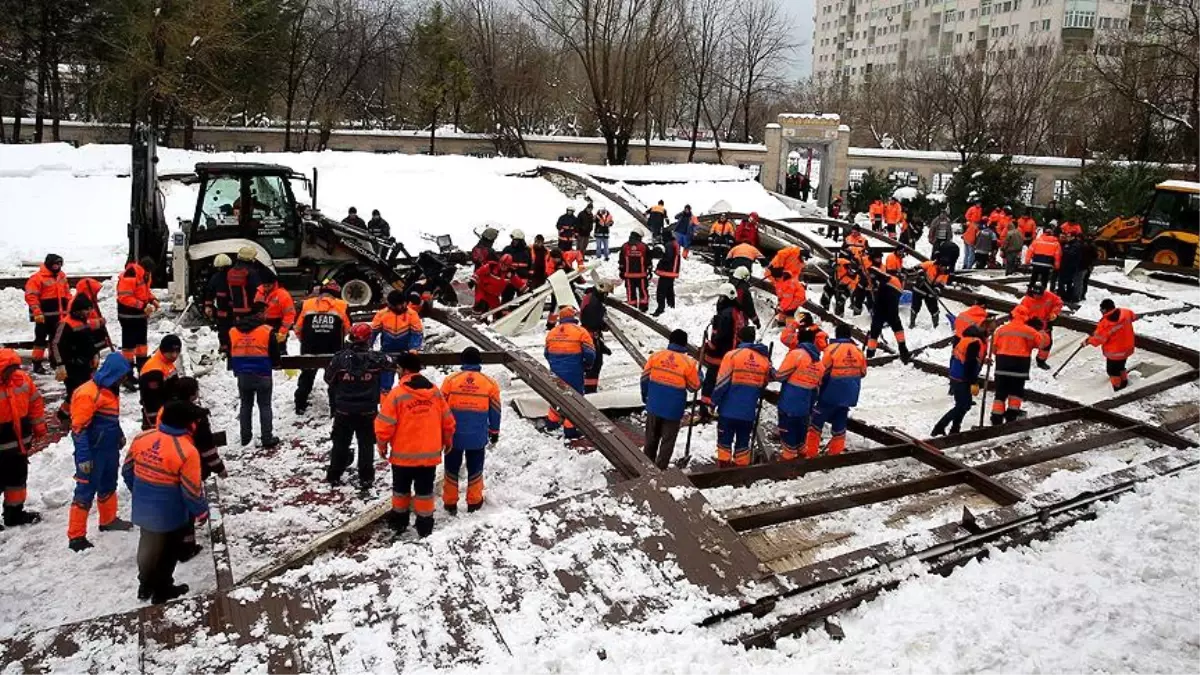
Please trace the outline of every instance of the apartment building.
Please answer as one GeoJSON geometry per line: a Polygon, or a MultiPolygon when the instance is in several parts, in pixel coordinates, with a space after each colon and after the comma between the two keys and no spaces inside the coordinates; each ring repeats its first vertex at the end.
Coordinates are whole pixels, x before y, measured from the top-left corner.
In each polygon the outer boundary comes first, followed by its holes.
{"type": "Polygon", "coordinates": [[[949,59],[954,55],[974,50],[994,59],[1012,58],[1021,53],[1050,53],[1059,49],[1075,50],[1088,48],[1094,38],[1105,31],[1122,30],[1145,15],[1146,0],[815,0],[814,34],[812,40],[812,74],[856,84],[869,74],[899,71],[924,59],[949,59]]]}

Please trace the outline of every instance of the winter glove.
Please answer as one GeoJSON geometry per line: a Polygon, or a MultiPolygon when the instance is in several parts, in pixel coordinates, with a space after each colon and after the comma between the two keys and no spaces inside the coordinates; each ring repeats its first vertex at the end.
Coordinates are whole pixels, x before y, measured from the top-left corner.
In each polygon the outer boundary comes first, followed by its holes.
{"type": "Polygon", "coordinates": [[[65,382],[67,375],[66,371],[65,366],[58,366],[55,372],[55,380],[59,382],[65,382]]]}
{"type": "Polygon", "coordinates": [[[276,341],[280,344],[284,344],[287,340],[287,332],[281,331],[275,335],[276,341]]]}
{"type": "Polygon", "coordinates": [[[499,431],[490,433],[490,438],[489,443],[492,445],[496,445],[499,439],[499,431]]]}
{"type": "Polygon", "coordinates": [[[144,308],[144,312],[146,316],[151,316],[155,311],[156,307],[152,305],[148,305],[144,308]]]}
{"type": "Polygon", "coordinates": [[[601,342],[599,346],[599,351],[604,355],[611,356],[613,353],[606,343],[601,342]]]}
{"type": "Polygon", "coordinates": [[[978,395],[981,389],[980,384],[971,384],[971,394],[973,398],[978,395]]]}
{"type": "Polygon", "coordinates": [[[93,465],[92,461],[85,461],[77,464],[77,468],[80,473],[86,475],[90,475],[93,465]]]}
{"type": "Polygon", "coordinates": [[[206,511],[195,517],[194,523],[198,526],[203,525],[209,520],[209,513],[210,512],[206,511]]]}
{"type": "Polygon", "coordinates": [[[33,321],[38,324],[44,324],[45,320],[45,319],[44,315],[38,314],[33,317],[33,321]]]}
{"type": "Polygon", "coordinates": [[[383,459],[387,458],[387,445],[377,445],[377,454],[383,459]]]}

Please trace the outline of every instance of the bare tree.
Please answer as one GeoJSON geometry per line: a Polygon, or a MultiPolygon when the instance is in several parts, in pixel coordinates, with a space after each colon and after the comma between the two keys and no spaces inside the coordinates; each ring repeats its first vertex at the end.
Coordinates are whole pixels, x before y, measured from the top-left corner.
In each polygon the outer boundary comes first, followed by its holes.
{"type": "Polygon", "coordinates": [[[652,71],[656,40],[662,40],[661,32],[672,23],[672,4],[667,0],[522,0],[531,17],[559,40],[580,62],[590,95],[590,106],[594,121],[605,141],[608,162],[621,165],[627,161],[629,145],[638,117],[646,109],[653,83],[652,71]]]}
{"type": "Polygon", "coordinates": [[[690,121],[691,143],[688,158],[689,163],[694,158],[704,104],[715,85],[718,50],[723,49],[731,33],[729,0],[680,0],[680,14],[683,19],[683,38],[681,48],[689,86],[688,93],[694,99],[692,116],[690,121]]]}
{"type": "Polygon", "coordinates": [[[735,48],[735,69],[731,75],[732,80],[740,90],[743,129],[742,140],[749,142],[753,137],[751,133],[752,123],[751,112],[755,99],[767,91],[781,86],[780,75],[787,62],[788,55],[799,45],[792,38],[794,31],[791,20],[783,10],[779,0],[746,0],[735,5],[733,36],[732,42],[735,48]]]}

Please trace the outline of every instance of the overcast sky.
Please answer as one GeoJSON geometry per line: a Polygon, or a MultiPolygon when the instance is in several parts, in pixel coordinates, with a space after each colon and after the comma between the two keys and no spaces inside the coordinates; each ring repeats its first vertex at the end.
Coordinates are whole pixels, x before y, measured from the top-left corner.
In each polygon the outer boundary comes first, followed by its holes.
{"type": "Polygon", "coordinates": [[[803,45],[795,51],[792,73],[798,78],[808,75],[811,71],[811,48],[813,25],[813,12],[814,0],[781,0],[792,18],[796,33],[796,42],[803,45]]]}

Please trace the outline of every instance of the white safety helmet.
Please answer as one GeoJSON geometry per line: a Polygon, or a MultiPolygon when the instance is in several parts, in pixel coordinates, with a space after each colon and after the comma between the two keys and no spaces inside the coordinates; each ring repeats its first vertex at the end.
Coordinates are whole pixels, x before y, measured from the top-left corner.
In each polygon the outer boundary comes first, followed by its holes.
{"type": "Polygon", "coordinates": [[[232,260],[227,254],[221,253],[214,258],[213,264],[214,268],[224,268],[232,266],[232,260]]]}
{"type": "Polygon", "coordinates": [[[607,280],[602,280],[596,284],[596,287],[599,292],[606,295],[612,293],[615,288],[614,282],[607,280]]]}
{"type": "Polygon", "coordinates": [[[742,280],[748,279],[750,276],[750,270],[744,266],[740,266],[735,268],[732,275],[735,279],[742,280]]]}
{"type": "Polygon", "coordinates": [[[525,236],[522,230],[518,229],[514,229],[511,234],[511,239],[516,240],[524,240],[525,236]]]}
{"type": "Polygon", "coordinates": [[[737,299],[737,291],[733,284],[729,283],[722,283],[718,290],[718,296],[722,296],[731,299],[737,299]]]}

